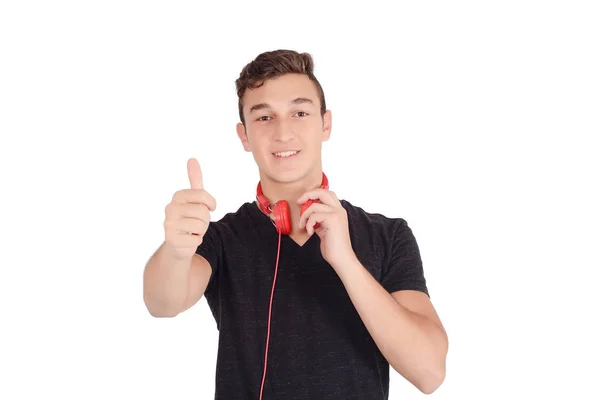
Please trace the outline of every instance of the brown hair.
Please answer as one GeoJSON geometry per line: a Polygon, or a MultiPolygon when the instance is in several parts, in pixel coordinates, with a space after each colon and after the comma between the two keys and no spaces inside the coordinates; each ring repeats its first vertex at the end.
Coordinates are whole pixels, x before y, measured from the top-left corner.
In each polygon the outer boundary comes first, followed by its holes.
{"type": "Polygon", "coordinates": [[[238,79],[235,81],[238,98],[238,105],[240,120],[244,124],[242,97],[247,89],[257,88],[261,86],[266,80],[274,78],[290,73],[295,73],[307,75],[311,81],[315,84],[319,98],[321,115],[325,115],[326,109],[325,97],[321,85],[314,74],[314,62],[312,56],[308,53],[301,53],[291,50],[276,50],[261,53],[252,61],[243,68],[238,79]]]}

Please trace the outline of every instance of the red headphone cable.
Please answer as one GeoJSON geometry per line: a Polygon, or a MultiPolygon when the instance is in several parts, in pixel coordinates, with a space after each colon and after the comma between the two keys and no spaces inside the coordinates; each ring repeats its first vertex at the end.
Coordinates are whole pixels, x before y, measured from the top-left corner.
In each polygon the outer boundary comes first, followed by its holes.
{"type": "Polygon", "coordinates": [[[264,367],[259,399],[262,400],[263,391],[267,368],[268,351],[269,347],[270,329],[271,319],[272,305],[277,274],[280,251],[281,241],[281,232],[279,232],[278,247],[275,269],[272,288],[271,292],[271,296],[269,304],[269,309],[267,331],[267,336],[266,341],[265,352],[264,367]]]}

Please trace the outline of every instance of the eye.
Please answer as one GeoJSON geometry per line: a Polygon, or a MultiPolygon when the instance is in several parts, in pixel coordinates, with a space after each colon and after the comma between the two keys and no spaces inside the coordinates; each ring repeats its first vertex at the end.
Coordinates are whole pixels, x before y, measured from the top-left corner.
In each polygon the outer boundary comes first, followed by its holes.
{"type": "Polygon", "coordinates": [[[306,116],[309,114],[304,111],[300,111],[296,114],[300,114],[299,116],[306,116]]]}
{"type": "Polygon", "coordinates": [[[258,118],[257,121],[266,121],[271,117],[267,116],[262,116],[258,118]]]}

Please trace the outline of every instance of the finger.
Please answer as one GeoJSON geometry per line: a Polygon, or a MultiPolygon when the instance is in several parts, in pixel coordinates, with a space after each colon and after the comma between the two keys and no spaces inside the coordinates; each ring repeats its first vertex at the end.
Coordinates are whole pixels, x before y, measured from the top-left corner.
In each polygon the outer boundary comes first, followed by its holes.
{"type": "Polygon", "coordinates": [[[206,221],[210,221],[210,215],[208,207],[204,204],[186,203],[176,204],[176,211],[178,215],[182,218],[191,218],[198,219],[206,221]]]}
{"type": "Polygon", "coordinates": [[[299,228],[301,229],[305,226],[306,222],[311,215],[316,212],[327,212],[331,211],[331,207],[325,204],[321,203],[314,203],[311,205],[301,214],[299,222],[299,228]]]}
{"type": "Polygon", "coordinates": [[[177,239],[178,246],[189,248],[193,247],[197,247],[201,244],[203,240],[203,235],[175,233],[179,236],[177,239]]]}
{"type": "Polygon", "coordinates": [[[216,207],[216,200],[211,194],[206,191],[202,189],[183,189],[176,192],[173,197],[173,201],[179,203],[186,203],[203,204],[207,206],[211,211],[215,211],[216,207]]]}
{"type": "Polygon", "coordinates": [[[307,192],[302,195],[302,196],[298,198],[297,202],[301,204],[309,200],[319,200],[323,203],[332,206],[336,206],[339,202],[333,192],[323,189],[318,188],[307,192]]]}
{"type": "Polygon", "coordinates": [[[311,214],[311,215],[306,222],[306,229],[308,234],[311,235],[315,232],[316,226],[318,223],[321,227],[325,223],[330,213],[324,212],[316,212],[311,214]]]}
{"type": "Polygon", "coordinates": [[[187,167],[189,180],[192,189],[203,189],[203,178],[201,168],[199,162],[194,158],[190,158],[187,163],[187,167]]]}
{"type": "Polygon", "coordinates": [[[204,235],[210,220],[206,221],[200,219],[190,218],[183,218],[177,222],[177,231],[180,233],[200,235],[204,235]]]}

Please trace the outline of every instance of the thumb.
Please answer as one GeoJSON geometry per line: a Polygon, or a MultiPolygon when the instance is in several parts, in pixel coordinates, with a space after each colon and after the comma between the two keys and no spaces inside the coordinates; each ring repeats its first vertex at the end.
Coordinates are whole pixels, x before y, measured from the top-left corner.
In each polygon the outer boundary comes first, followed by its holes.
{"type": "Polygon", "coordinates": [[[194,158],[188,159],[187,165],[188,175],[190,183],[192,189],[203,189],[203,180],[201,168],[199,162],[194,158]]]}

